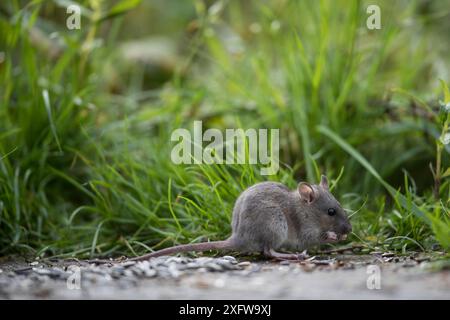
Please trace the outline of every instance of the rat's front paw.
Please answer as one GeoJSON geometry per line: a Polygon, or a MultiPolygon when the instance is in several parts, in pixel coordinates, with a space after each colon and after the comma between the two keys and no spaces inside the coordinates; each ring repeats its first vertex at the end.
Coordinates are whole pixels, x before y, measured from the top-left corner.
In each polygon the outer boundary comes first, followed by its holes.
{"type": "Polygon", "coordinates": [[[335,232],[331,231],[327,231],[326,234],[326,241],[329,242],[335,242],[339,240],[339,238],[337,234],[335,232]]]}

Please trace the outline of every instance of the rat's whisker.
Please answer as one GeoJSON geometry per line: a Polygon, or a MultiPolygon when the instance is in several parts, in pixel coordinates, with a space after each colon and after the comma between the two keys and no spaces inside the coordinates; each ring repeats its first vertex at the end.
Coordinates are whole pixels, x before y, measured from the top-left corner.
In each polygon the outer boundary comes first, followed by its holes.
{"type": "MultiPolygon", "coordinates": [[[[362,208],[366,205],[368,198],[366,197],[362,205],[355,211],[353,211],[353,213],[349,215],[348,219],[349,217],[349,219],[359,212],[362,208]]],[[[347,209],[343,209],[346,210],[347,212],[347,209]]],[[[349,211],[351,211],[350,209],[349,211]]]]}

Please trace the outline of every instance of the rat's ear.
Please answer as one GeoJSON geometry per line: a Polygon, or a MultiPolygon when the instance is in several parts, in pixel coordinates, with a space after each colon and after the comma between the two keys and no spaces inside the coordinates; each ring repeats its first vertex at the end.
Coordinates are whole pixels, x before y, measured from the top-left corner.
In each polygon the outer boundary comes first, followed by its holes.
{"type": "Polygon", "coordinates": [[[329,189],[328,180],[326,176],[324,175],[321,176],[320,186],[326,190],[328,190],[329,189]]]}
{"type": "Polygon", "coordinates": [[[298,191],[302,200],[309,204],[313,202],[316,198],[316,194],[312,186],[309,184],[305,182],[301,182],[298,186],[298,191]]]}

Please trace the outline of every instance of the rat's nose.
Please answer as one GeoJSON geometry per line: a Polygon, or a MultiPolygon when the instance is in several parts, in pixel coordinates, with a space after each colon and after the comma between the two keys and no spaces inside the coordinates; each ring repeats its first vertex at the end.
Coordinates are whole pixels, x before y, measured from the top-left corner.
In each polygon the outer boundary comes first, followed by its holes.
{"type": "Polygon", "coordinates": [[[346,231],[347,229],[347,233],[351,233],[352,231],[352,225],[349,223],[347,223],[346,227],[347,227],[346,231]]]}
{"type": "Polygon", "coordinates": [[[341,230],[342,234],[348,234],[352,231],[352,227],[350,223],[345,223],[341,226],[341,230]]]}

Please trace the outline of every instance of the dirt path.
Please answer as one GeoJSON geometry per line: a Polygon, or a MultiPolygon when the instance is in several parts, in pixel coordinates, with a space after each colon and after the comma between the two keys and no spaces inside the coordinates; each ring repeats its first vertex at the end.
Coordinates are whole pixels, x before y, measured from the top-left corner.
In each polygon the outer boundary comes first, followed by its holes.
{"type": "Polygon", "coordinates": [[[375,253],[370,255],[337,255],[313,257],[308,261],[301,262],[289,262],[246,261],[228,256],[216,258],[201,257],[196,259],[172,257],[161,257],[148,262],[98,266],[91,264],[69,260],[63,260],[45,263],[39,262],[28,263],[22,260],[0,260],[0,298],[7,299],[214,299],[450,299],[450,273],[447,260],[435,261],[431,258],[422,256],[397,257],[390,254],[375,253]]]}

